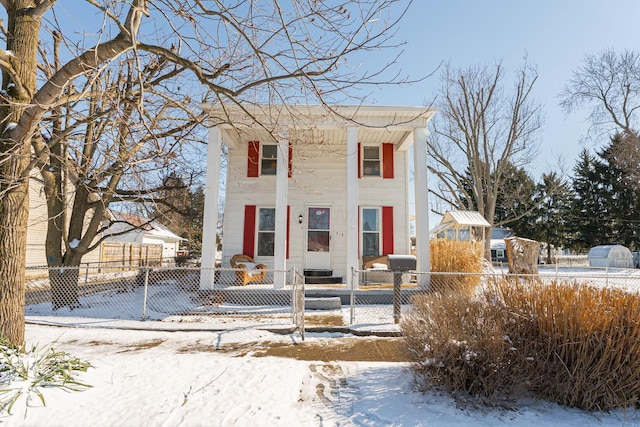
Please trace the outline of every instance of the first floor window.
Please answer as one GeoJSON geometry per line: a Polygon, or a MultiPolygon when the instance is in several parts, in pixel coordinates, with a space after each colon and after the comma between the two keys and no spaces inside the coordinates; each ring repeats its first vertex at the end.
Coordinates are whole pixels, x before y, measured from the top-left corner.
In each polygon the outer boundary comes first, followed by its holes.
{"type": "Polygon", "coordinates": [[[259,208],[257,238],[257,256],[274,256],[275,226],[275,208],[259,208]]]}
{"type": "Polygon", "coordinates": [[[380,255],[380,237],[381,233],[380,228],[380,210],[376,208],[362,208],[362,246],[363,256],[376,256],[380,255]]]}

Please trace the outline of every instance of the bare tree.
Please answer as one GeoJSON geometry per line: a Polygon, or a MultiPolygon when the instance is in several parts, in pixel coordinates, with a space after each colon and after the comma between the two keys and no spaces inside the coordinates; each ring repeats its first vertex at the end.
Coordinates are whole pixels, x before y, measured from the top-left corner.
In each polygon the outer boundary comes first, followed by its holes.
{"type": "MultiPolygon", "coordinates": [[[[428,141],[429,159],[429,170],[436,178],[437,188],[433,193],[437,199],[457,209],[477,209],[493,226],[496,203],[501,194],[508,195],[510,190],[504,186],[510,168],[519,168],[531,161],[537,150],[536,133],[542,125],[541,106],[532,100],[532,90],[537,78],[537,73],[531,65],[525,62],[517,72],[513,89],[509,91],[504,88],[504,70],[501,64],[490,66],[477,65],[464,69],[454,69],[447,64],[443,70],[441,87],[436,104],[440,112],[432,123],[432,134],[428,141]]],[[[490,242],[487,238],[485,256],[490,260],[490,242]]]]}
{"type": "Polygon", "coordinates": [[[640,177],[640,136],[639,132],[640,106],[640,52],[628,50],[620,52],[610,49],[606,49],[596,54],[585,55],[582,66],[575,70],[560,95],[561,105],[568,114],[583,108],[588,110],[591,123],[589,135],[598,142],[614,137],[618,140],[613,154],[615,163],[630,177],[640,177]]]}
{"type": "Polygon", "coordinates": [[[185,158],[184,152],[193,153],[189,146],[200,145],[202,135],[194,130],[204,121],[204,114],[192,115],[191,110],[196,111],[188,93],[178,93],[174,79],[184,73],[185,69],[153,55],[133,55],[126,54],[116,68],[108,67],[89,79],[82,91],[101,93],[101,97],[92,97],[61,106],[43,117],[40,136],[33,138],[36,165],[40,172],[47,201],[48,223],[45,248],[48,267],[64,267],[49,270],[54,309],[64,306],[75,307],[78,303],[78,268],[84,255],[100,246],[102,240],[139,228],[142,224],[131,224],[110,214],[109,207],[113,202],[135,202],[151,207],[158,204],[166,205],[164,211],[176,210],[177,206],[165,195],[173,189],[185,194],[189,182],[166,182],[165,176],[176,170],[191,177],[200,172],[191,168],[190,163],[195,160],[191,155],[185,158]],[[144,96],[144,109],[140,107],[144,96]],[[114,230],[115,223],[121,225],[114,230]]]}
{"type": "MultiPolygon", "coordinates": [[[[394,30],[408,3],[397,0],[346,0],[335,3],[301,0],[295,0],[283,5],[277,0],[182,1],[174,0],[147,1],[88,0],[73,2],[74,15],[95,18],[83,20],[84,28],[78,28],[77,22],[57,18],[60,13],[69,13],[55,0],[0,0],[5,12],[7,26],[0,26],[7,48],[0,51],[0,67],[3,71],[0,104],[0,264],[0,336],[19,345],[24,342],[24,278],[28,205],[28,180],[31,169],[51,142],[40,138],[43,123],[64,105],[100,95],[91,92],[91,82],[101,71],[128,53],[135,59],[141,54],[151,54],[188,71],[193,78],[184,84],[199,84],[205,95],[201,101],[223,105],[233,104],[242,108],[249,103],[275,103],[298,102],[326,104],[344,99],[353,87],[388,82],[383,71],[361,68],[346,62],[358,54],[396,45],[392,38],[394,30]],[[62,63],[49,74],[45,73],[47,65],[38,63],[38,47],[46,42],[41,32],[55,32],[60,39],[62,63]],[[32,157],[32,144],[37,157],[32,157]],[[74,28],[64,27],[69,22],[74,28]]],[[[144,111],[145,97],[141,96],[137,109],[144,111]]],[[[144,64],[135,65],[141,70],[144,64]]]]}

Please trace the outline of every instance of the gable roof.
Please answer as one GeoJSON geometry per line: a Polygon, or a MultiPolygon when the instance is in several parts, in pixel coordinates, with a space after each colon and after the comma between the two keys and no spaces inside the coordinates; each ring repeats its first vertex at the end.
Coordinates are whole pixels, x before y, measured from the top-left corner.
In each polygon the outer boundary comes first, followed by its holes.
{"type": "Polygon", "coordinates": [[[117,212],[111,211],[112,214],[115,221],[125,222],[135,228],[130,231],[140,231],[149,236],[172,240],[186,240],[173,232],[165,226],[157,221],[148,219],[131,213],[117,212]]]}
{"type": "Polygon", "coordinates": [[[492,225],[477,211],[447,211],[442,219],[441,224],[453,222],[459,225],[468,226],[489,227],[492,225]]]}

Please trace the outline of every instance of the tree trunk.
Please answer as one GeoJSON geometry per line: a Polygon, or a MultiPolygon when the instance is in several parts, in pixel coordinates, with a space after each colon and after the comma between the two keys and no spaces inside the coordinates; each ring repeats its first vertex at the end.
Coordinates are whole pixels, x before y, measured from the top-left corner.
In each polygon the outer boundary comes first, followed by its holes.
{"type": "Polygon", "coordinates": [[[509,270],[509,274],[538,274],[538,261],[540,253],[540,243],[533,240],[515,237],[511,237],[505,239],[509,270]]]}
{"type": "MultiPolygon", "coordinates": [[[[4,339],[15,345],[22,346],[24,342],[25,269],[26,263],[26,225],[28,221],[28,187],[26,183],[22,183],[15,188],[9,191],[0,198],[0,217],[2,221],[0,228],[0,338],[4,339]]],[[[0,172],[1,179],[6,179],[6,166],[0,172]]],[[[1,183],[0,187],[4,190],[5,184],[1,183]]]]}
{"type": "Polygon", "coordinates": [[[7,50],[12,52],[11,65],[17,82],[7,73],[3,73],[3,89],[11,101],[0,105],[0,236],[0,336],[11,343],[20,346],[24,345],[24,322],[26,243],[29,208],[28,183],[29,178],[28,167],[31,153],[29,141],[20,137],[21,129],[17,126],[26,106],[30,103],[36,87],[36,56],[38,45],[40,26],[40,17],[31,15],[34,4],[33,0],[19,0],[14,2],[14,7],[7,10],[8,25],[7,50]]]}

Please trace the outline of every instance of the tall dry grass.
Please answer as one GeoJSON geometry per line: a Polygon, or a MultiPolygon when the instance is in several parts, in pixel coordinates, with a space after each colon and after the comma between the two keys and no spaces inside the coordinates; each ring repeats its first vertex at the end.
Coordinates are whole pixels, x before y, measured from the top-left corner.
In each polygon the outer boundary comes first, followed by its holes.
{"type": "Polygon", "coordinates": [[[472,295],[479,282],[482,269],[483,249],[481,242],[448,240],[440,239],[430,241],[431,267],[431,289],[440,293],[472,295]]]}
{"type": "Polygon", "coordinates": [[[500,278],[491,282],[473,297],[430,294],[415,298],[415,314],[403,321],[402,328],[418,382],[424,388],[435,386],[457,395],[480,397],[485,403],[502,404],[524,394],[537,396],[563,405],[590,410],[636,407],[640,404],[640,296],[613,289],[599,289],[575,282],[544,284],[540,281],[500,278]]]}

